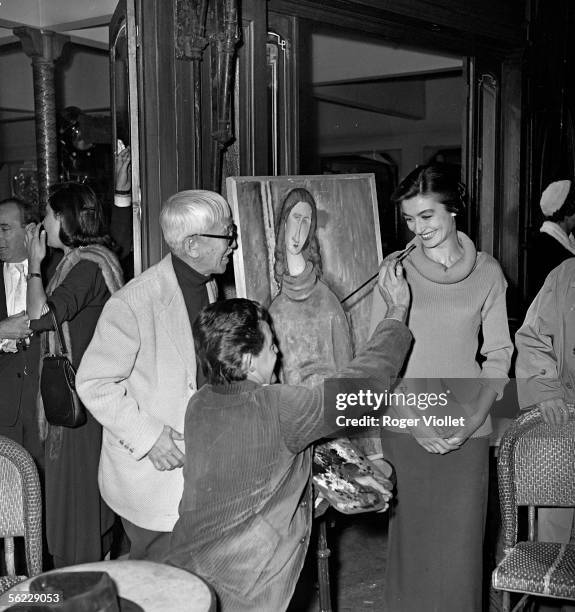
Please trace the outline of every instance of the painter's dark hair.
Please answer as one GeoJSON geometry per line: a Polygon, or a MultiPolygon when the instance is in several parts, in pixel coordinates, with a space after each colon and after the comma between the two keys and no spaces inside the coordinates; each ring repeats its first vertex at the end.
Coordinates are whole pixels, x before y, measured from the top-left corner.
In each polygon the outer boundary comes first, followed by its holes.
{"type": "Polygon", "coordinates": [[[20,214],[21,224],[24,226],[30,223],[39,223],[41,219],[37,206],[33,204],[16,197],[10,197],[0,201],[0,206],[7,204],[13,204],[17,206],[20,214]]]}
{"type": "Polygon", "coordinates": [[[51,189],[48,202],[54,213],[60,217],[61,224],[59,237],[63,245],[73,248],[96,244],[104,246],[112,250],[117,250],[116,244],[109,234],[102,207],[94,191],[87,185],[74,182],[66,182],[55,185],[51,189]]]}
{"type": "Polygon", "coordinates": [[[204,375],[210,384],[223,384],[246,380],[247,374],[242,363],[243,354],[259,355],[264,347],[265,337],[260,322],[267,322],[271,326],[271,320],[267,311],[257,302],[242,298],[234,298],[213,303],[203,308],[193,323],[193,334],[196,352],[204,375]]]}
{"type": "Polygon", "coordinates": [[[554,222],[558,223],[563,221],[565,217],[572,216],[575,212],[575,180],[572,178],[570,181],[570,188],[565,200],[560,208],[553,213],[552,215],[545,217],[545,219],[554,222]]]}
{"type": "Polygon", "coordinates": [[[302,202],[308,203],[311,208],[311,222],[308,236],[301,253],[306,261],[311,261],[315,268],[319,278],[322,274],[322,265],[319,244],[316,233],[317,227],[317,205],[311,193],[307,190],[303,188],[294,188],[286,196],[282,204],[278,221],[276,225],[276,244],[274,254],[274,276],[277,283],[281,287],[284,274],[288,274],[286,259],[285,238],[285,227],[288,216],[297,203],[302,202]]]}
{"type": "Polygon", "coordinates": [[[391,200],[400,205],[405,200],[420,196],[432,196],[439,202],[443,204],[448,212],[457,214],[463,212],[466,202],[466,187],[460,180],[458,169],[447,164],[431,164],[418,167],[402,180],[392,195],[391,200]]]}

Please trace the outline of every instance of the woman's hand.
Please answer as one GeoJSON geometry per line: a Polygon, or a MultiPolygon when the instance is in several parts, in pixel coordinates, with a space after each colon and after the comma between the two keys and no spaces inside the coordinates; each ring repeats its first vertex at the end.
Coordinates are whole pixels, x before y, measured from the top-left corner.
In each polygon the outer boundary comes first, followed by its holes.
{"type": "Polygon", "coordinates": [[[115,190],[118,192],[129,193],[131,189],[131,182],[130,169],[131,159],[130,148],[126,147],[115,156],[115,190]]]}
{"type": "Polygon", "coordinates": [[[418,424],[411,427],[410,431],[415,440],[428,452],[434,454],[445,454],[454,450],[457,450],[458,446],[439,436],[436,431],[432,426],[427,426],[422,424],[418,424]]]}
{"type": "Polygon", "coordinates": [[[486,420],[487,414],[476,412],[468,416],[461,417],[465,419],[464,425],[453,433],[453,435],[446,439],[448,443],[457,447],[458,448],[480,428],[486,420]]]}
{"type": "Polygon", "coordinates": [[[568,408],[563,398],[555,398],[547,400],[538,403],[537,406],[540,410],[543,421],[548,425],[557,427],[566,424],[569,418],[569,413],[568,408]]]}
{"type": "Polygon", "coordinates": [[[486,386],[482,386],[478,395],[470,405],[466,404],[462,404],[467,414],[463,418],[465,419],[464,425],[453,433],[446,441],[459,447],[481,427],[486,420],[492,405],[498,395],[494,390],[486,386]]]}
{"type": "Polygon", "coordinates": [[[458,445],[439,437],[421,436],[413,435],[414,439],[428,452],[434,454],[444,454],[458,449],[460,445],[458,445]]]}
{"type": "Polygon", "coordinates": [[[29,225],[26,231],[26,245],[28,253],[28,265],[30,273],[39,273],[41,263],[46,255],[46,232],[40,223],[36,225],[29,225]]]}

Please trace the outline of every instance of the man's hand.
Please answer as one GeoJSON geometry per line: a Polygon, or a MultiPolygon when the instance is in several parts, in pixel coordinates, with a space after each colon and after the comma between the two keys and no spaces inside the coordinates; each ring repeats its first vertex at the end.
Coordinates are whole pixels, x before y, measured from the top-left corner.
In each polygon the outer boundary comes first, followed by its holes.
{"type": "Polygon", "coordinates": [[[387,317],[404,321],[410,304],[410,292],[408,284],[404,277],[403,266],[394,259],[391,258],[384,261],[380,269],[378,279],[378,287],[381,295],[387,306],[387,317]]]}
{"type": "Polygon", "coordinates": [[[15,340],[26,338],[31,335],[32,332],[29,328],[29,318],[23,310],[22,312],[4,319],[0,321],[0,338],[3,339],[17,339],[15,340]]]}
{"type": "Polygon", "coordinates": [[[378,472],[373,475],[358,476],[354,477],[357,483],[363,486],[371,488],[379,492],[380,497],[384,504],[377,512],[383,513],[389,509],[389,503],[393,496],[393,485],[386,475],[385,467],[389,467],[389,465],[380,467],[382,460],[371,460],[375,467],[374,472],[378,472]]]}
{"type": "Polygon", "coordinates": [[[389,488],[384,487],[377,479],[371,476],[356,477],[356,480],[360,485],[371,488],[379,492],[380,498],[383,503],[382,507],[377,510],[378,513],[385,513],[389,508],[389,503],[393,496],[392,487],[391,482],[389,488]]]}
{"type": "Polygon", "coordinates": [[[163,431],[149,452],[147,456],[157,470],[162,471],[182,467],[185,456],[173,441],[176,440],[184,440],[184,436],[166,424],[163,431]]]}
{"type": "Polygon", "coordinates": [[[569,412],[567,407],[563,398],[555,398],[540,402],[536,405],[539,407],[543,421],[550,426],[561,426],[567,423],[569,416],[569,412]]]}

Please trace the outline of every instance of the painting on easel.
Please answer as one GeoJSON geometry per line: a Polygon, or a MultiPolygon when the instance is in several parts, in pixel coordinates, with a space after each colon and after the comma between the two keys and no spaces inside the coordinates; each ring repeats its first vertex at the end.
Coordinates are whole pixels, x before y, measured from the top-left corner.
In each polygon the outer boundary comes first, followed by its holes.
{"type": "Polygon", "coordinates": [[[227,194],[238,229],[238,249],[233,257],[237,296],[255,299],[270,309],[283,355],[308,355],[309,364],[300,359],[294,362],[294,375],[286,377],[285,382],[306,384],[348,361],[353,352],[367,340],[370,320],[372,282],[357,291],[377,270],[382,260],[382,252],[374,175],[369,174],[278,177],[231,177],[227,179],[227,194]]]}

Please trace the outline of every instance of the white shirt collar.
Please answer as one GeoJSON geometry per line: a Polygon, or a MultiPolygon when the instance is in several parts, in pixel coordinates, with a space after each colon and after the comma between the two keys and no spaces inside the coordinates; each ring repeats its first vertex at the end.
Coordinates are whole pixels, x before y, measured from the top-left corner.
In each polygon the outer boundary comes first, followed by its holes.
{"type": "Polygon", "coordinates": [[[29,273],[28,272],[28,259],[25,259],[20,262],[4,262],[4,271],[9,270],[23,264],[25,274],[29,273]]]}

